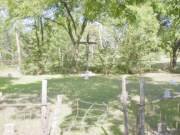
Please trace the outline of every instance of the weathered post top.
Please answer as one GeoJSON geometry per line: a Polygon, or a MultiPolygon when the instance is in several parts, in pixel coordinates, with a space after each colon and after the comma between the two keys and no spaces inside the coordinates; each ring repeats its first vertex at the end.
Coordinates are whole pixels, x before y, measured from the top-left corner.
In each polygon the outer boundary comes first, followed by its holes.
{"type": "Polygon", "coordinates": [[[42,80],[42,104],[46,104],[47,102],[47,80],[42,80]]]}
{"type": "Polygon", "coordinates": [[[144,105],[145,103],[145,95],[144,86],[145,80],[144,82],[144,77],[140,77],[140,105],[144,105]]]}
{"type": "Polygon", "coordinates": [[[122,89],[121,98],[120,96],[121,101],[123,104],[127,104],[128,97],[128,93],[126,89],[126,76],[124,76],[126,75],[122,76],[122,89]]]}

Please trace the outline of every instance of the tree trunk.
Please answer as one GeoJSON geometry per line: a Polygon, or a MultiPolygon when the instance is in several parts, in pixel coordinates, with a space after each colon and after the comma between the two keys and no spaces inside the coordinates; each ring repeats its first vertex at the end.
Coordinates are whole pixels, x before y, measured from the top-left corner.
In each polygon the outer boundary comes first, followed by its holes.
{"type": "Polygon", "coordinates": [[[73,72],[77,73],[78,71],[79,73],[79,45],[75,45],[74,48],[74,53],[73,51],[74,55],[73,54],[74,67],[73,72]]]}
{"type": "Polygon", "coordinates": [[[19,40],[19,36],[17,32],[16,33],[16,43],[18,56],[18,69],[21,74],[21,62],[22,64],[21,60],[22,62],[21,55],[21,49],[19,40]]]}
{"type": "Polygon", "coordinates": [[[170,70],[173,71],[174,71],[177,65],[177,52],[174,50],[173,50],[171,55],[170,56],[170,70]]]}
{"type": "Polygon", "coordinates": [[[172,48],[172,53],[170,57],[171,57],[170,64],[170,66],[171,70],[175,70],[175,69],[177,65],[177,60],[178,54],[180,47],[180,40],[176,40],[174,43],[173,47],[172,48]]]}
{"type": "Polygon", "coordinates": [[[176,51],[173,51],[172,57],[171,60],[171,65],[173,71],[176,67],[177,63],[177,58],[176,51]]]}
{"type": "Polygon", "coordinates": [[[37,19],[35,22],[35,32],[37,47],[37,56],[35,56],[36,58],[37,63],[36,61],[36,63],[38,68],[36,72],[36,74],[37,74],[39,75],[44,73],[45,71],[43,60],[43,54],[44,38],[44,29],[42,19],[43,18],[39,17],[35,19],[37,19]]]}

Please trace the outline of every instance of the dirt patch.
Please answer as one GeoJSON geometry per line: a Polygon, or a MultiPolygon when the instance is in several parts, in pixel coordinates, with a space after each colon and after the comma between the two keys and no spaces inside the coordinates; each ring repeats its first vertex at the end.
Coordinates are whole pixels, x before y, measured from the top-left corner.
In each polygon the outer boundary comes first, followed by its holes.
{"type": "Polygon", "coordinates": [[[180,83],[180,74],[176,74],[168,73],[164,72],[166,73],[148,73],[144,74],[144,76],[150,78],[154,81],[164,82],[168,82],[173,83],[173,82],[176,83],[174,82],[180,83]]]}

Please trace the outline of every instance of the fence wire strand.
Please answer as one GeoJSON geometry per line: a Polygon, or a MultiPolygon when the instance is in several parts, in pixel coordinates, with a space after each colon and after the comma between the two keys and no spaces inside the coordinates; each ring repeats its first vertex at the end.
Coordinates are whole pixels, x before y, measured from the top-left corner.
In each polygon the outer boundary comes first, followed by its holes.
{"type": "Polygon", "coordinates": [[[77,129],[81,131],[82,133],[85,128],[96,127],[104,122],[105,122],[105,120],[108,116],[108,105],[104,103],[100,104],[101,103],[94,103],[78,99],[72,102],[75,103],[74,108],[73,106],[72,114],[64,119],[62,123],[61,127],[64,133],[65,132],[69,132],[73,130],[73,129],[77,129]]]}

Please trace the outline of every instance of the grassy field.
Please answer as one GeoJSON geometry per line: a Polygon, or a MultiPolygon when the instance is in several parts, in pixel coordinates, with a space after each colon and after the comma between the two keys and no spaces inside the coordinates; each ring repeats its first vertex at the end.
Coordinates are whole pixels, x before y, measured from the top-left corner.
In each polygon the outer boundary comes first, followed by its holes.
{"type": "MultiPolygon", "coordinates": [[[[88,102],[92,103],[104,104],[108,105],[109,110],[107,118],[103,122],[100,129],[99,134],[105,134],[105,132],[114,135],[123,133],[123,116],[121,111],[121,104],[119,100],[119,96],[121,92],[121,76],[117,75],[113,75],[107,76],[100,75],[93,77],[88,80],[84,80],[83,78],[76,75],[54,75],[50,76],[23,76],[18,78],[14,78],[0,77],[0,90],[4,95],[6,99],[5,103],[13,103],[28,102],[35,103],[40,102],[41,82],[42,79],[48,79],[48,96],[49,102],[54,103],[57,94],[63,94],[65,98],[64,104],[68,104],[71,109],[75,106],[73,102],[77,99],[88,102]]],[[[151,101],[157,100],[162,98],[163,93],[166,89],[170,89],[174,95],[178,95],[180,92],[180,78],[178,74],[152,74],[145,76],[145,84],[146,106],[146,127],[150,128],[155,130],[159,121],[162,120],[167,122],[169,128],[180,128],[180,112],[178,112],[178,103],[180,103],[180,98],[165,100],[163,100],[155,104],[151,104],[151,101]],[[169,84],[173,80],[177,81],[175,85],[169,84]]],[[[139,92],[139,78],[134,75],[128,77],[127,89],[129,93],[129,122],[131,131],[134,132],[136,127],[136,119],[138,110],[139,92]]],[[[81,103],[80,106],[87,110],[91,105],[81,103]]],[[[94,124],[92,119],[87,119],[86,121],[89,125],[89,123],[94,124]]],[[[76,114],[72,111],[68,115],[72,116],[76,114]]],[[[97,129],[93,129],[90,126],[91,130],[89,131],[98,131],[97,129]]],[[[75,135],[76,129],[73,130],[75,135]]],[[[93,112],[99,115],[101,115],[96,112],[93,112]]],[[[88,127],[86,132],[89,132],[88,127]]],[[[98,108],[98,106],[95,107],[98,108]]]]}

